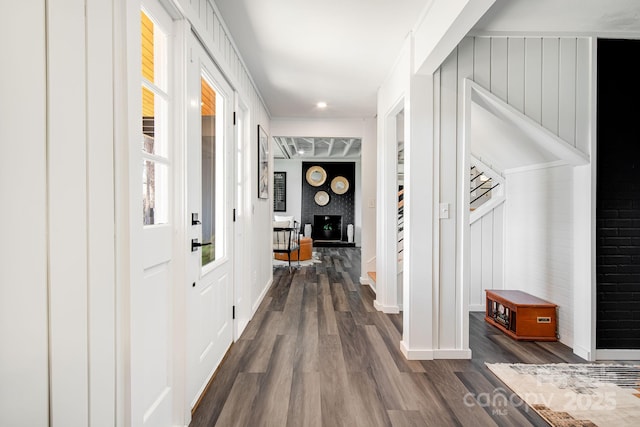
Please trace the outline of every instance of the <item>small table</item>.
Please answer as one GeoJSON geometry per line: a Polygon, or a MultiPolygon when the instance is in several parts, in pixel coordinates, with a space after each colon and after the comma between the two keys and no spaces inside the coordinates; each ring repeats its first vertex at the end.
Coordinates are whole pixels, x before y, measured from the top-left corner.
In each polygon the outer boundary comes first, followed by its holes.
{"type": "Polygon", "coordinates": [[[486,322],[496,327],[512,338],[518,340],[543,341],[557,341],[557,322],[556,313],[557,305],[541,299],[519,290],[486,290],[486,311],[485,318],[486,322]]]}

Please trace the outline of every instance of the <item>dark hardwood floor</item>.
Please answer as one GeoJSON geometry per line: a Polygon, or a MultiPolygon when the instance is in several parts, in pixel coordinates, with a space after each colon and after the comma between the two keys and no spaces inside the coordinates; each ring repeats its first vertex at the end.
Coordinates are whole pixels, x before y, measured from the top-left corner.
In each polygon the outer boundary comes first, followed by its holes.
{"type": "Polygon", "coordinates": [[[369,286],[360,286],[360,250],[356,248],[313,248],[321,254],[323,263],[289,272],[289,268],[277,268],[270,291],[241,337],[232,347],[194,414],[191,426],[397,426],[546,426],[546,422],[523,403],[486,368],[484,362],[523,362],[527,363],[584,362],[561,343],[516,342],[484,322],[481,313],[470,314],[470,344],[473,360],[406,361],[399,349],[402,326],[402,315],[386,315],[375,310],[372,305],[374,295],[369,286]]]}

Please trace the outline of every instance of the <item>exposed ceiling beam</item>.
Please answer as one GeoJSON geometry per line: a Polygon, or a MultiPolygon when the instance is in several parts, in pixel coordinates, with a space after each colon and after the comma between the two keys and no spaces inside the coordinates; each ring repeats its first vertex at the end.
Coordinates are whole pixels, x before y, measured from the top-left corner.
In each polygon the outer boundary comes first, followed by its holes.
{"type": "Polygon", "coordinates": [[[288,151],[283,145],[283,138],[281,137],[274,137],[274,141],[275,141],[278,147],[284,158],[289,159],[290,157],[288,151]]]}
{"type": "Polygon", "coordinates": [[[298,155],[300,155],[300,151],[296,141],[295,138],[291,138],[292,143],[295,150],[295,154],[298,155]]]}
{"type": "Polygon", "coordinates": [[[289,159],[292,158],[292,154],[290,148],[286,139],[286,137],[282,138],[282,145],[284,146],[286,153],[286,155],[289,159]]]}
{"type": "Polygon", "coordinates": [[[344,149],[343,156],[344,157],[346,157],[353,144],[355,140],[353,138],[349,140],[349,141],[346,145],[344,149]]]}
{"type": "Polygon", "coordinates": [[[330,157],[332,154],[333,149],[335,140],[334,138],[331,138],[329,145],[328,150],[327,156],[330,157]]]}

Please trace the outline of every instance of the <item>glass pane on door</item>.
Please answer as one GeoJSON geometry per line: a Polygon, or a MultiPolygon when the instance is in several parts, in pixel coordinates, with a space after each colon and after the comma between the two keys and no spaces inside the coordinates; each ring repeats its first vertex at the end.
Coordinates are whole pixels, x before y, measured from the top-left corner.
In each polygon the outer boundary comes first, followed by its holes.
{"type": "Polygon", "coordinates": [[[205,266],[216,259],[216,246],[220,243],[216,241],[216,156],[216,93],[212,87],[203,76],[201,79],[201,126],[202,134],[201,138],[202,178],[202,241],[211,245],[202,247],[202,266],[205,266]]]}

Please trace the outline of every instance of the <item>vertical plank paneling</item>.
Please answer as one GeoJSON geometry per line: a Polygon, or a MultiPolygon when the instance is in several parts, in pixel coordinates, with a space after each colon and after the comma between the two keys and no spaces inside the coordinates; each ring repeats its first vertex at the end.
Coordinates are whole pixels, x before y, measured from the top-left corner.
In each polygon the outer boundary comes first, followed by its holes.
{"type": "Polygon", "coordinates": [[[559,101],[558,134],[560,138],[575,146],[576,108],[576,38],[560,38],[559,71],[559,101]]]}
{"type": "Polygon", "coordinates": [[[88,405],[88,332],[87,305],[88,291],[87,284],[88,264],[87,241],[87,159],[86,64],[85,5],[84,0],[49,0],[48,5],[47,24],[48,38],[48,158],[49,210],[49,246],[50,396],[52,427],[87,425],[89,420],[88,405]]]}
{"type": "Polygon", "coordinates": [[[473,80],[484,88],[489,89],[491,82],[491,39],[486,37],[475,37],[474,54],[474,75],[473,80]]]}
{"type": "Polygon", "coordinates": [[[108,351],[116,341],[116,298],[114,287],[116,281],[114,267],[116,263],[114,241],[116,220],[112,203],[116,199],[114,184],[114,101],[113,68],[104,65],[114,63],[113,46],[113,5],[102,0],[86,0],[87,72],[87,138],[89,142],[87,156],[88,205],[88,239],[87,243],[89,272],[88,279],[89,371],[89,426],[116,425],[115,415],[116,409],[115,394],[116,360],[114,351],[108,351]]]}
{"type": "Polygon", "coordinates": [[[481,221],[482,225],[482,289],[489,289],[493,288],[493,251],[494,247],[493,236],[493,222],[494,218],[493,211],[483,216],[481,221]]]}
{"type": "Polygon", "coordinates": [[[492,287],[495,289],[502,289],[504,286],[503,272],[504,266],[504,204],[501,205],[495,208],[493,212],[493,282],[492,287]]]}
{"type": "Polygon", "coordinates": [[[508,38],[508,56],[507,60],[508,64],[507,102],[519,111],[524,113],[524,103],[525,55],[524,38],[508,38]]]}
{"type": "Polygon", "coordinates": [[[474,79],[474,50],[475,38],[467,37],[462,40],[458,47],[458,80],[459,102],[459,104],[464,97],[463,79],[467,78],[474,79]]]}
{"type": "Polygon", "coordinates": [[[525,94],[524,113],[529,117],[538,123],[541,123],[542,109],[542,40],[539,38],[527,38],[525,41],[525,94]]]}
{"type": "Polygon", "coordinates": [[[576,108],[576,133],[575,138],[576,144],[576,148],[585,153],[590,154],[589,146],[590,132],[590,89],[591,59],[591,39],[587,38],[579,38],[577,41],[576,64],[576,96],[575,100],[576,108]]]}
{"type": "Polygon", "coordinates": [[[207,36],[211,41],[213,39],[214,21],[215,14],[213,8],[209,2],[207,2],[206,5],[206,18],[205,25],[207,36]]]}
{"type": "Polygon", "coordinates": [[[2,208],[0,212],[0,257],[2,264],[0,270],[0,335],[2,342],[0,353],[0,425],[20,427],[49,426],[48,316],[47,285],[47,113],[46,109],[47,93],[46,78],[47,74],[46,27],[46,0],[26,2],[0,2],[0,14],[3,18],[0,27],[0,56],[4,64],[13,64],[3,68],[0,83],[0,190],[2,208]],[[23,33],[27,27],[29,35],[23,33]]]}
{"type": "Polygon", "coordinates": [[[199,1],[198,12],[198,16],[200,20],[201,24],[202,23],[206,22],[206,16],[208,0],[201,0],[199,1]]]}
{"type": "Polygon", "coordinates": [[[546,128],[555,134],[558,134],[559,82],[559,38],[543,38],[542,55],[542,126],[546,128]]]}
{"type": "Polygon", "coordinates": [[[216,46],[218,42],[219,38],[220,30],[221,27],[219,19],[217,14],[214,14],[213,22],[212,35],[212,46],[216,46]]]}
{"type": "MultiPolygon", "coordinates": [[[[456,171],[457,159],[457,82],[457,49],[450,54],[441,67],[441,97],[440,104],[441,108],[440,157],[440,202],[450,203],[450,212],[456,213],[457,187],[457,175],[456,171]]],[[[441,221],[440,260],[440,312],[443,316],[440,321],[439,342],[440,348],[455,348],[456,326],[455,322],[451,321],[450,313],[456,313],[456,291],[455,287],[456,279],[456,224],[454,219],[446,219],[441,221]]]]}
{"type": "MultiPolygon", "coordinates": [[[[469,302],[471,309],[475,309],[479,304],[483,304],[481,292],[481,280],[482,262],[480,254],[481,244],[481,226],[480,221],[472,224],[470,240],[471,249],[470,270],[470,298],[469,302]]],[[[463,108],[464,102],[464,78],[474,79],[474,54],[475,38],[467,37],[461,41],[458,47],[458,109],[463,108]]],[[[458,144],[462,144],[462,128],[465,124],[461,122],[458,125],[458,144]]]]}
{"type": "Polygon", "coordinates": [[[507,99],[508,75],[508,68],[507,64],[508,60],[508,39],[503,37],[495,37],[491,39],[490,81],[491,83],[490,89],[493,94],[506,101],[507,99]]]}
{"type": "Polygon", "coordinates": [[[482,304],[482,256],[481,252],[482,248],[482,221],[476,221],[471,225],[470,232],[470,297],[469,306],[477,306],[482,304]]]}

